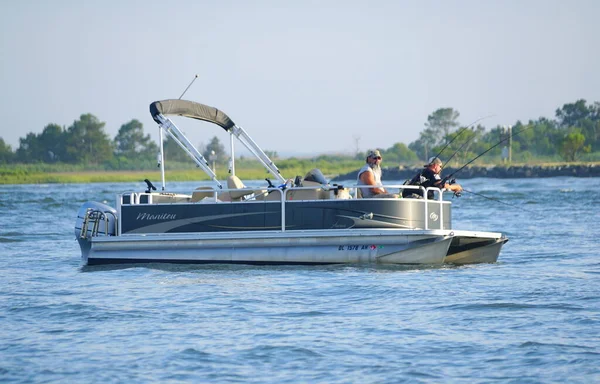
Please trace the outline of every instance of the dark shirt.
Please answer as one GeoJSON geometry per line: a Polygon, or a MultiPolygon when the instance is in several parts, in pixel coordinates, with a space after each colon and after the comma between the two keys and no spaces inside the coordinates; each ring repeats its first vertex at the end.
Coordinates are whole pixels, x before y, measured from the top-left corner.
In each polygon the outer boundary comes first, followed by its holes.
{"type": "MultiPolygon", "coordinates": [[[[444,186],[440,184],[442,180],[439,174],[435,174],[431,169],[426,168],[413,177],[409,183],[409,185],[414,185],[421,186],[424,188],[435,187],[440,188],[444,186]]],[[[402,193],[402,197],[415,197],[411,195],[423,196],[422,190],[408,189],[404,189],[402,193]]],[[[434,191],[428,191],[428,199],[434,199],[434,191]]]]}

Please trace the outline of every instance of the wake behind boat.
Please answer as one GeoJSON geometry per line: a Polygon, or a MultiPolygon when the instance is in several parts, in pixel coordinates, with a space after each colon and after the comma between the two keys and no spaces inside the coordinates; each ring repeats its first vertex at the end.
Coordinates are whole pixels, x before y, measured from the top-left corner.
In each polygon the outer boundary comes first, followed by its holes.
{"type": "Polygon", "coordinates": [[[162,192],[153,192],[154,186],[148,181],[148,190],[127,192],[117,196],[114,208],[99,202],[85,202],[79,210],[75,226],[75,235],[80,245],[84,265],[153,262],[184,263],[307,264],[364,263],[417,264],[441,264],[445,262],[462,264],[495,262],[507,238],[499,233],[453,230],[451,224],[451,203],[443,200],[443,190],[401,185],[385,185],[388,189],[421,188],[427,197],[427,190],[435,190],[436,199],[401,199],[357,198],[357,185],[331,185],[317,168],[292,182],[283,177],[275,164],[250,137],[243,128],[235,124],[226,114],[215,108],[186,100],[164,100],[151,103],[150,111],[159,128],[162,192]],[[178,116],[210,122],[219,126],[231,135],[231,173],[225,186],[220,182],[204,157],[168,116],[178,116]],[[163,147],[163,132],[169,135],[213,181],[214,187],[201,187],[188,194],[166,192],[163,147]],[[246,187],[235,174],[234,137],[238,139],[281,184],[277,187],[270,185],[258,190],[246,187]]]}

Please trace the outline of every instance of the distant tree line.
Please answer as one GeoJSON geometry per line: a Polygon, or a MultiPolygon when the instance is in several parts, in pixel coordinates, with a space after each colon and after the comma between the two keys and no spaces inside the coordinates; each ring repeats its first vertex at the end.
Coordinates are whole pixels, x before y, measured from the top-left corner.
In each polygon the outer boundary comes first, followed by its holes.
{"type": "MultiPolygon", "coordinates": [[[[515,159],[526,161],[538,158],[561,158],[567,161],[576,161],[585,153],[596,153],[600,151],[600,102],[589,104],[583,99],[556,109],[554,120],[543,117],[523,123],[517,120],[510,131],[501,125],[486,131],[483,120],[468,126],[462,126],[458,120],[461,114],[452,108],[440,108],[430,114],[418,139],[408,145],[397,143],[388,148],[378,148],[384,156],[387,164],[400,163],[413,164],[439,154],[443,161],[450,159],[457,164],[466,162],[500,142],[505,141],[489,152],[488,156],[500,157],[504,147],[510,143],[515,159]]],[[[69,127],[62,127],[56,124],[48,124],[40,134],[30,133],[19,139],[19,146],[15,151],[0,138],[0,163],[48,163],[80,164],[100,166],[106,169],[148,169],[157,165],[158,146],[148,134],[144,134],[142,123],[134,119],[122,125],[113,139],[104,130],[106,124],[91,114],[84,114],[69,127]]],[[[208,161],[214,151],[217,163],[225,163],[229,156],[217,137],[213,137],[206,145],[200,144],[199,149],[208,161]]],[[[164,142],[165,157],[168,161],[189,162],[187,155],[174,141],[167,138],[164,142]]],[[[311,159],[308,163],[329,162],[342,162],[351,159],[364,160],[366,152],[358,152],[355,156],[333,155],[321,155],[311,159]]],[[[294,159],[300,164],[305,160],[292,158],[287,161],[287,166],[294,167],[294,159]]],[[[277,152],[265,151],[273,158],[277,158],[277,152]]]]}
{"type": "Polygon", "coordinates": [[[417,140],[408,146],[421,160],[436,155],[444,148],[440,156],[443,161],[451,156],[456,163],[463,163],[503,141],[500,145],[489,152],[489,156],[500,156],[504,147],[510,144],[512,151],[522,162],[537,158],[550,158],[558,156],[566,161],[576,161],[585,153],[600,151],[600,102],[588,104],[582,99],[555,110],[555,119],[551,120],[544,117],[525,123],[518,121],[509,129],[500,125],[488,131],[479,123],[462,128],[458,122],[459,112],[451,108],[441,108],[429,115],[424,129],[417,140]]]}
{"type": "MultiPolygon", "coordinates": [[[[116,136],[111,139],[104,129],[105,123],[100,121],[93,114],[84,114],[70,126],[66,128],[56,124],[48,124],[40,134],[29,133],[24,137],[19,139],[19,146],[14,152],[0,137],[0,163],[17,163],[76,164],[99,165],[106,169],[146,169],[157,166],[159,149],[157,144],[151,139],[149,134],[144,134],[142,123],[135,119],[121,126],[116,136]]],[[[175,141],[165,138],[164,143],[165,157],[173,162],[189,161],[188,155],[179,147],[175,141]]],[[[213,150],[220,155],[226,151],[215,136],[206,146],[200,145],[204,149],[204,154],[207,159],[213,150]]]]}

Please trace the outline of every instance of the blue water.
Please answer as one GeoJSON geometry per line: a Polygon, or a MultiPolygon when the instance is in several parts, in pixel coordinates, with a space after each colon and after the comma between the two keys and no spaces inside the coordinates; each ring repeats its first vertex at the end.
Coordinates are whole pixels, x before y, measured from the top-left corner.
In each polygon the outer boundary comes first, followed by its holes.
{"type": "MultiPolygon", "coordinates": [[[[353,266],[293,267],[147,265],[131,268],[81,267],[79,249],[73,233],[74,218],[79,205],[88,200],[114,202],[116,192],[142,189],[142,184],[35,185],[0,186],[0,382],[148,383],[189,382],[334,383],[441,382],[589,383],[600,381],[600,261],[598,248],[600,209],[600,179],[555,178],[528,180],[475,179],[462,181],[465,188],[516,205],[508,206],[469,194],[454,200],[454,228],[503,232],[510,237],[497,264],[432,267],[353,266]]],[[[174,183],[172,188],[189,193],[199,183],[174,183]]]]}

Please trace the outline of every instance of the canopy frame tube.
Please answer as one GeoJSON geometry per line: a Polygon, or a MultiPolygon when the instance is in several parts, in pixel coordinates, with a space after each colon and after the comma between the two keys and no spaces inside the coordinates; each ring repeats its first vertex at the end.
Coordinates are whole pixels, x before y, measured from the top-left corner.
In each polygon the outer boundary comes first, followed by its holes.
{"type": "MultiPolygon", "coordinates": [[[[213,123],[220,126],[230,134],[231,159],[229,170],[230,174],[235,175],[235,153],[233,135],[237,138],[280,183],[285,183],[286,179],[282,176],[280,171],[274,163],[247,133],[244,129],[231,121],[228,116],[215,108],[192,102],[182,100],[181,101],[166,100],[152,103],[150,109],[154,120],[158,123],[162,138],[163,128],[172,138],[194,161],[217,185],[221,190],[223,187],[207,160],[187,138],[174,122],[167,117],[163,113],[183,116],[213,123]]],[[[161,139],[160,146],[162,189],[165,190],[164,171],[164,151],[163,142],[161,139]]]]}
{"type": "MultiPolygon", "coordinates": [[[[165,130],[171,137],[194,161],[217,185],[221,190],[223,187],[221,183],[220,183],[205,157],[201,154],[176,125],[172,121],[161,114],[160,114],[155,117],[160,121],[159,127],[165,130]]],[[[164,189],[164,164],[161,168],[161,175],[163,182],[163,191],[164,189]]],[[[161,144],[161,153],[163,153],[164,149],[161,144]]]]}

